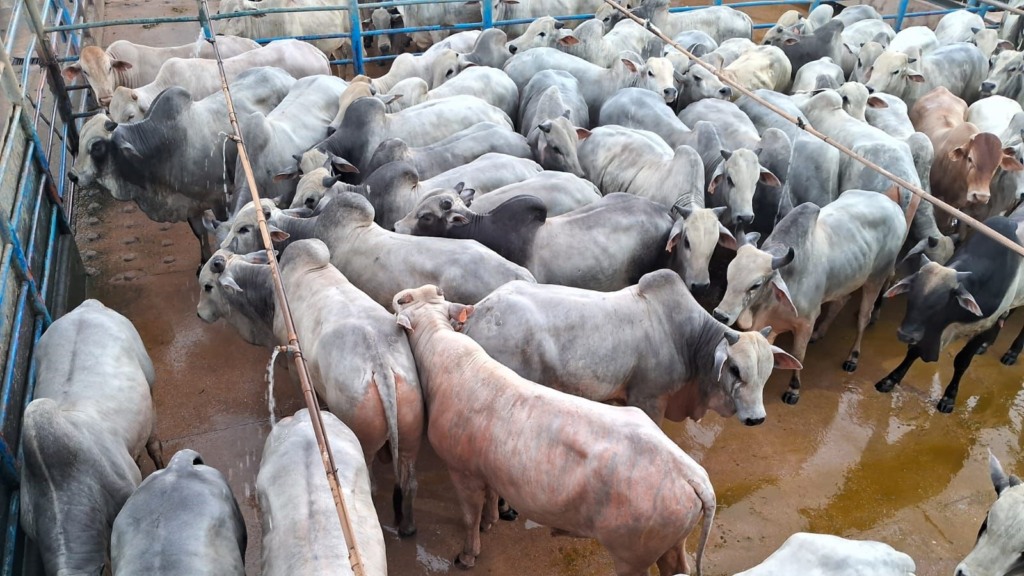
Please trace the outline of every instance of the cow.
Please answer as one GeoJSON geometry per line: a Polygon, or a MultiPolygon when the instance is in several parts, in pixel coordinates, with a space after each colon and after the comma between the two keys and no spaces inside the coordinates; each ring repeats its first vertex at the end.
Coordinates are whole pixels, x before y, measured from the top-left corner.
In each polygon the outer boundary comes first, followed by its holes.
{"type": "MultiPolygon", "coordinates": [[[[337,113],[327,128],[327,136],[331,135],[339,128],[344,117],[350,105],[360,98],[376,96],[378,91],[371,84],[372,79],[364,75],[360,75],[353,78],[339,97],[337,113]]],[[[390,97],[382,97],[384,99],[390,97]]]]}
{"type": "MultiPolygon", "coordinates": [[[[919,359],[929,362],[937,361],[941,350],[955,340],[968,339],[954,360],[954,373],[936,408],[943,413],[951,413],[954,407],[961,379],[979,349],[985,344],[993,341],[998,334],[1003,316],[1011,310],[1024,304],[1024,284],[1021,277],[1021,257],[982,234],[972,234],[957,250],[945,266],[927,260],[919,271],[903,279],[885,293],[886,298],[909,293],[906,313],[897,331],[897,338],[907,345],[907,352],[902,362],[875,386],[879,392],[889,392],[900,383],[913,363],[919,359]]],[[[1001,216],[987,218],[984,224],[1017,245],[1017,221],[1001,216]]]]}
{"type": "MultiPolygon", "coordinates": [[[[369,18],[362,20],[363,31],[383,31],[387,30],[405,28],[403,18],[397,7],[387,8],[379,7],[372,11],[369,18]]],[[[370,49],[376,48],[380,55],[391,54],[393,49],[393,35],[400,54],[411,41],[403,32],[398,34],[384,34],[371,36],[370,49]]],[[[377,63],[383,66],[383,61],[377,63]]]]}
{"type": "MultiPolygon", "coordinates": [[[[896,34],[890,25],[882,19],[863,19],[848,25],[842,31],[842,40],[843,46],[842,55],[836,63],[841,65],[847,78],[856,79],[854,72],[863,46],[877,37],[884,42],[875,43],[880,47],[892,41],[896,34]]],[[[875,57],[871,57],[872,64],[875,57]]]]}
{"type": "Polygon", "coordinates": [[[627,192],[662,204],[667,208],[683,199],[682,205],[690,205],[701,193],[700,186],[703,179],[703,166],[698,153],[690,146],[679,146],[672,150],[656,133],[613,126],[600,126],[589,133],[579,146],[577,154],[584,174],[605,194],[620,191],[627,192]]]}
{"type": "Polygon", "coordinates": [[[25,408],[22,424],[22,460],[20,468],[21,526],[38,547],[46,576],[69,574],[95,574],[103,571],[114,518],[142,480],[138,460],[144,446],[157,469],[163,467],[160,444],[155,435],[155,412],[150,392],[156,375],[140,336],[129,320],[91,298],[53,323],[40,338],[33,354],[38,369],[34,400],[25,408]]]}
{"type": "Polygon", "coordinates": [[[838,89],[845,81],[845,76],[842,67],[837,64],[828,56],[803,64],[799,69],[794,69],[794,81],[791,89],[791,93],[810,92],[824,87],[838,89]],[[823,76],[828,83],[827,87],[820,84],[823,76]]]}
{"type": "MultiPolygon", "coordinates": [[[[78,155],[74,166],[68,173],[68,179],[84,189],[95,188],[105,190],[118,200],[134,200],[150,219],[160,222],[179,222],[186,219],[200,243],[201,262],[205,262],[212,252],[202,218],[204,211],[210,208],[226,218],[228,175],[233,173],[236,157],[234,148],[224,135],[232,132],[227,116],[225,99],[222,94],[211,95],[196,104],[188,92],[181,88],[170,88],[155,101],[147,117],[139,123],[118,125],[101,114],[89,120],[82,128],[78,155]]],[[[285,97],[294,80],[280,70],[262,67],[242,74],[231,85],[236,114],[259,112],[268,113],[285,97]]]]}
{"type": "MultiPolygon", "coordinates": [[[[263,537],[261,572],[267,576],[290,576],[297,574],[320,576],[335,574],[350,565],[348,546],[338,520],[337,504],[332,497],[308,409],[304,408],[274,425],[265,443],[256,482],[263,537]]],[[[345,501],[364,571],[369,576],[387,576],[384,536],[374,508],[369,476],[358,439],[335,415],[325,411],[321,413],[324,436],[329,442],[337,469],[336,473],[345,501]]]]}
{"type": "Polygon", "coordinates": [[[448,81],[432,90],[426,81],[420,78],[411,78],[398,82],[389,93],[402,96],[391,105],[399,104],[396,111],[427,101],[460,95],[472,95],[501,109],[512,118],[517,118],[519,105],[519,90],[509,77],[499,69],[485,67],[473,66],[461,72],[448,81]]]}
{"type": "Polygon", "coordinates": [[[590,115],[588,106],[582,94],[579,81],[570,73],[560,70],[544,70],[533,76],[521,90],[519,114],[517,124],[520,133],[528,137],[541,122],[562,116],[568,111],[566,117],[573,126],[584,128],[590,128],[590,115]]]}
{"type": "MultiPolygon", "coordinates": [[[[461,2],[432,4],[424,3],[397,6],[398,11],[407,27],[436,26],[440,25],[447,26],[463,23],[479,22],[479,11],[477,7],[461,2]]],[[[410,37],[412,45],[418,52],[425,51],[433,45],[437,45],[452,34],[452,30],[432,30],[411,33],[410,37]]]]}
{"type": "Polygon", "coordinates": [[[800,532],[790,536],[779,549],[774,552],[762,563],[734,576],[786,576],[792,574],[842,576],[858,576],[869,574],[876,576],[913,576],[917,566],[911,557],[882,542],[853,540],[831,535],[800,532]]]}
{"type": "Polygon", "coordinates": [[[751,18],[746,13],[727,6],[711,6],[698,10],[676,13],[669,13],[669,0],[643,0],[638,7],[632,10],[633,14],[642,19],[648,19],[669,37],[674,37],[684,30],[697,30],[705,32],[720,44],[730,38],[752,39],[753,25],[751,18]]]}
{"type": "MultiPolygon", "coordinates": [[[[661,41],[652,35],[641,25],[631,20],[623,20],[606,34],[602,24],[599,20],[589,20],[579,25],[575,30],[568,30],[556,37],[554,47],[603,67],[611,67],[621,52],[626,51],[637,53],[643,57],[660,56],[662,49],[661,41]]],[[[517,44],[511,43],[508,48],[514,53],[513,47],[517,44]]]]}
{"type": "Polygon", "coordinates": [[[1024,105],[1024,76],[1020,73],[1024,63],[1024,54],[1014,50],[1000,50],[993,56],[991,68],[980,87],[980,96],[985,97],[996,95],[1005,96],[1024,105]]]}
{"type": "Polygon", "coordinates": [[[514,280],[533,281],[533,277],[525,268],[511,263],[479,244],[443,238],[428,238],[407,236],[388,231],[375,224],[373,207],[365,197],[353,192],[342,192],[332,199],[317,218],[315,233],[331,250],[331,262],[357,287],[383,306],[388,304],[396,292],[422,281],[436,282],[449,290],[453,301],[476,302],[502,284],[514,280]]]}
{"type": "Polygon", "coordinates": [[[558,217],[548,218],[544,202],[532,195],[516,196],[486,212],[473,212],[461,195],[463,188],[437,191],[427,196],[402,220],[395,224],[395,231],[408,234],[476,240],[512,262],[526,267],[538,282],[603,291],[617,290],[633,284],[645,273],[666,266],[676,271],[693,291],[706,289],[709,283],[708,267],[714,247],[720,242],[735,250],[735,238],[718,223],[718,214],[697,204],[681,208],[686,218],[675,223],[665,208],[653,202],[623,193],[610,194],[586,206],[558,217]]]}
{"type": "Polygon", "coordinates": [[[393,305],[398,323],[406,328],[429,407],[428,440],[449,470],[462,511],[461,518],[466,538],[454,564],[466,568],[473,567],[480,552],[480,531],[487,531],[497,518],[499,493],[522,514],[556,533],[595,539],[608,550],[619,576],[643,573],[656,561],[662,574],[689,573],[684,541],[704,513],[695,569],[699,573],[717,503],[707,473],[660,430],[656,424],[636,408],[607,406],[539,386],[493,360],[477,342],[453,329],[452,322],[465,323],[474,308],[445,300],[439,287],[428,285],[396,294],[393,305]],[[510,409],[524,415],[520,418],[502,418],[510,409]]]}
{"type": "MultiPolygon", "coordinates": [[[[842,369],[854,372],[858,365],[863,334],[870,320],[874,304],[892,273],[907,230],[907,222],[900,206],[885,195],[870,191],[848,190],[824,208],[808,203],[796,207],[779,222],[760,248],[748,243],[738,249],[736,258],[729,264],[727,291],[713,314],[718,321],[745,329],[761,329],[771,325],[773,335],[793,331],[793,354],[798,361],[803,361],[809,341],[824,334],[853,292],[862,289],[857,319],[857,336],[842,369]],[[830,303],[828,313],[816,327],[824,303],[830,303]]],[[[783,398],[784,403],[795,404],[800,400],[800,370],[795,370],[783,398]]]]}
{"type": "Polygon", "coordinates": [[[798,70],[806,64],[827,56],[834,62],[840,61],[843,53],[842,35],[845,25],[839,20],[830,20],[828,23],[814,30],[812,34],[808,35],[795,34],[791,32],[784,32],[776,38],[771,40],[770,45],[780,48],[788,59],[791,65],[791,71],[794,76],[798,70]]]}
{"type": "MultiPolygon", "coordinates": [[[[560,15],[593,14],[603,4],[603,0],[469,0],[467,4],[477,6],[478,11],[477,18],[471,21],[478,22],[483,10],[483,1],[493,2],[493,7],[491,15],[494,21],[529,19],[555,14],[560,15]]],[[[509,36],[520,36],[527,30],[527,24],[502,25],[509,36]]]]}
{"type": "Polygon", "coordinates": [[[682,111],[690,104],[706,98],[715,98],[732,101],[733,97],[733,89],[724,83],[712,72],[696,62],[683,57],[675,58],[670,57],[675,69],[675,78],[678,83],[679,94],[676,103],[676,109],[682,111]]]}
{"type": "Polygon", "coordinates": [[[962,42],[970,42],[978,31],[986,27],[984,20],[979,14],[965,10],[955,10],[943,16],[935,27],[935,35],[939,45],[947,45],[962,42]]]}
{"type": "MultiPolygon", "coordinates": [[[[213,46],[200,37],[193,43],[170,47],[152,47],[133,43],[127,40],[117,40],[104,49],[94,46],[86,46],[82,48],[78,61],[65,67],[62,72],[65,82],[70,84],[82,77],[86,79],[98,103],[103,107],[109,106],[114,90],[118,87],[136,88],[148,84],[154,80],[164,62],[171,58],[214,58],[213,46]]],[[[226,59],[260,47],[252,39],[218,35],[216,41],[221,57],[226,59]]]]}
{"type": "Polygon", "coordinates": [[[656,133],[672,148],[689,143],[690,130],[668,107],[663,105],[654,93],[636,88],[624,88],[607,101],[599,111],[599,126],[614,125],[656,133]]]}
{"type": "Polygon", "coordinates": [[[245,522],[231,489],[221,472],[205,464],[200,454],[194,450],[184,449],[173,455],[165,469],[152,472],[127,500],[113,523],[110,554],[113,574],[161,574],[169,576],[245,576],[244,562],[247,539],[245,522]]]}
{"type": "MultiPolygon", "coordinates": [[[[350,32],[350,19],[346,10],[327,10],[286,13],[282,12],[240,16],[218,20],[220,32],[253,39],[326,35],[350,32]]],[[[332,0],[220,0],[218,14],[286,7],[314,7],[335,6],[332,0]]],[[[328,57],[343,58],[352,50],[349,38],[334,37],[313,40],[309,42],[328,57]]]]}
{"type": "Polygon", "coordinates": [[[410,78],[420,78],[427,82],[430,89],[436,88],[457,75],[462,67],[459,62],[459,55],[456,51],[449,49],[442,49],[418,55],[405,53],[399,55],[392,64],[387,74],[371,80],[371,85],[381,94],[388,93],[398,82],[410,78]]]}
{"type": "MultiPolygon", "coordinates": [[[[774,46],[757,46],[744,52],[734,61],[721,69],[721,75],[736,84],[750,91],[762,88],[770,89],[780,92],[787,92],[792,80],[793,69],[790,62],[782,50],[774,46]]],[[[733,98],[738,97],[740,92],[733,92],[733,98]]]]}
{"type": "Polygon", "coordinates": [[[927,135],[934,145],[935,159],[930,175],[930,184],[934,194],[957,208],[965,208],[978,204],[987,204],[991,195],[990,185],[997,168],[1013,172],[1021,172],[1024,167],[1017,159],[1015,151],[1011,148],[1004,149],[999,137],[992,133],[982,132],[974,125],[966,121],[968,107],[966,102],[954,95],[944,87],[940,86],[920,97],[910,111],[910,117],[916,129],[927,135]]]}
{"type": "MultiPolygon", "coordinates": [[[[1001,96],[989,96],[974,103],[968,108],[967,121],[977,126],[979,130],[997,135],[1001,142],[1005,152],[1009,151],[1019,162],[1024,163],[1024,144],[1021,140],[1021,132],[1024,127],[1024,110],[1017,101],[1001,96]]],[[[982,220],[991,215],[1003,213],[1016,203],[1024,193],[1024,171],[1008,171],[998,167],[995,176],[990,185],[991,197],[987,205],[973,207],[971,215],[982,220]]]]}
{"type": "Polygon", "coordinates": [[[522,158],[531,158],[531,151],[524,137],[510,130],[507,125],[490,122],[480,122],[453,134],[442,140],[425,146],[413,147],[401,139],[391,138],[383,141],[377,146],[365,167],[366,175],[372,175],[377,169],[386,164],[397,161],[406,161],[412,164],[421,178],[431,178],[449,170],[467,164],[488,153],[495,153],[522,158]]]}
{"type": "Polygon", "coordinates": [[[857,82],[866,83],[870,76],[874,63],[881,54],[886,51],[882,43],[874,41],[870,41],[861,45],[856,58],[855,64],[850,79],[857,82]]]}
{"type": "Polygon", "coordinates": [[[1019,567],[1021,560],[1019,551],[1024,543],[1020,542],[1021,532],[1018,528],[1021,508],[1024,504],[1024,490],[1021,479],[1015,475],[1007,475],[998,459],[989,450],[990,476],[997,498],[988,511],[979,531],[977,540],[972,550],[956,568],[955,576],[983,576],[1005,574],[1012,574],[1019,567]]]}
{"type": "Polygon", "coordinates": [[[599,108],[621,88],[632,86],[647,89],[662,95],[665,101],[670,103],[675,100],[677,93],[673,78],[673,68],[665,58],[649,58],[642,64],[635,54],[625,58],[626,53],[609,68],[601,67],[574,56],[549,48],[537,48],[513,56],[505,65],[504,70],[522,91],[533,77],[543,70],[560,70],[570,73],[578,80],[581,93],[589,108],[591,125],[596,125],[599,108]]]}
{"type": "Polygon", "coordinates": [[[368,175],[366,168],[374,152],[381,143],[390,138],[400,138],[413,148],[437,143],[452,135],[481,122],[489,122],[513,129],[512,120],[501,110],[475,97],[463,95],[425,102],[394,114],[387,114],[385,104],[376,98],[362,98],[351,104],[337,132],[316,146],[320,150],[344,158],[356,167],[364,176],[368,175]]]}
{"type": "MultiPolygon", "coordinates": [[[[913,27],[902,28],[885,47],[888,51],[908,53],[915,50],[921,54],[925,54],[939,48],[940,44],[934,31],[926,26],[911,26],[913,27]]],[[[876,36],[876,40],[881,39],[876,36]]]]}
{"type": "Polygon", "coordinates": [[[212,323],[222,318],[237,331],[241,338],[252,345],[263,347],[274,347],[277,343],[272,324],[276,306],[274,301],[272,281],[265,251],[255,252],[245,255],[236,254],[226,249],[218,249],[201,269],[198,279],[200,289],[197,307],[197,316],[206,323],[212,323]]]}
{"type": "Polygon", "coordinates": [[[488,212],[509,199],[519,195],[528,194],[539,198],[547,208],[547,216],[552,217],[559,216],[595,202],[601,198],[600,190],[591,182],[583,178],[564,172],[545,170],[521,182],[507,185],[487,193],[475,195],[472,200],[473,209],[482,212],[488,212]]]}
{"type": "MultiPolygon", "coordinates": [[[[376,454],[388,445],[395,470],[394,507],[399,536],[415,535],[413,504],[417,488],[415,465],[423,432],[424,407],[414,359],[400,328],[395,325],[393,316],[352,284],[331,264],[327,246],[315,238],[292,243],[282,254],[281,276],[284,287],[293,303],[292,320],[297,337],[304,343],[303,352],[312,381],[319,396],[359,439],[368,469],[376,454]]],[[[273,321],[279,343],[288,341],[289,330],[279,309],[273,321]]]]}
{"type": "Polygon", "coordinates": [[[876,59],[871,68],[866,83],[869,93],[885,92],[903,99],[911,110],[918,98],[940,86],[946,87],[950,92],[963,99],[969,104],[978,99],[981,84],[988,69],[986,59],[977,46],[965,42],[941,47],[922,56],[913,49],[909,54],[888,49],[876,59]]]}
{"type": "Polygon", "coordinates": [[[617,401],[639,408],[658,424],[666,417],[673,421],[700,420],[710,409],[725,417],[735,416],[748,426],[761,424],[765,417],[761,394],[774,362],[779,368],[800,366],[793,357],[768,343],[764,333],[734,331],[716,321],[698,305],[679,277],[666,269],[645,274],[637,284],[609,293],[543,284],[533,286],[518,282],[505,285],[475,305],[476,314],[468,319],[461,330],[481,345],[491,356],[523,377],[561,391],[600,402],[617,401]],[[610,323],[626,331],[623,338],[597,338],[596,327],[610,323]],[[663,319],[654,323],[632,323],[636,315],[663,319]],[[507,346],[510,340],[524,345],[507,346]]]}
{"type": "Polygon", "coordinates": [[[511,56],[510,51],[506,48],[507,36],[505,32],[499,28],[490,28],[482,31],[473,47],[471,52],[459,55],[460,66],[464,68],[468,65],[485,66],[501,69],[511,56]]]}
{"type": "MultiPolygon", "coordinates": [[[[137,88],[118,87],[114,91],[109,106],[109,117],[116,122],[127,122],[141,120],[157,97],[168,88],[177,87],[185,89],[194,100],[200,100],[221,90],[218,62],[213,60],[172,58],[166,61],[152,82],[137,88]]],[[[254,67],[271,66],[281,68],[296,79],[319,74],[329,75],[328,59],[308,44],[294,40],[280,40],[271,43],[265,47],[247,52],[223,61],[224,70],[229,83],[244,72],[254,67]]]]}

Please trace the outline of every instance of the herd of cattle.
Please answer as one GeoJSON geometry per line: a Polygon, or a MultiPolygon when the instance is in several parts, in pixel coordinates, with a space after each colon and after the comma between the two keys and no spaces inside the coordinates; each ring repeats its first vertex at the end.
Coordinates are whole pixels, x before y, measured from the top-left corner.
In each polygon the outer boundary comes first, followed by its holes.
{"type": "MultiPolygon", "coordinates": [[[[953,11],[935,28],[892,29],[871,6],[819,6],[807,18],[789,12],[755,45],[750,17],[727,6],[670,14],[666,0],[645,0],[632,8],[702,60],[696,63],[597,0],[495,0],[495,18],[536,18],[532,24],[477,32],[429,32],[410,40],[423,54],[401,54],[382,78],[331,76],[328,57],[345,48],[338,40],[253,42],[250,38],[344,32],[348,22],[325,11],[227,19],[217,40],[261,203],[253,203],[209,44],[157,49],[119,40],[105,50],[88,46],[64,77],[86,80],[104,111],[85,123],[71,181],[138,204],[153,221],[188,221],[201,244],[199,317],[208,322],[224,319],[252,344],[271,347],[288,342],[256,218],[267,218],[297,332],[316,388],[367,574],[387,574],[383,534],[371,498],[369,466],[380,451],[394,463],[394,519],[400,536],[415,534],[416,461],[423,434],[449,468],[466,536],[454,564],[471,568],[480,552],[480,532],[518,513],[560,534],[597,539],[608,551],[619,575],[691,573],[684,542],[701,520],[695,570],[698,574],[717,505],[709,474],[659,429],[661,420],[700,419],[710,410],[752,426],[765,422],[763,387],[774,368],[794,371],[783,401],[799,401],[803,355],[858,290],[857,336],[842,369],[857,370],[864,331],[877,313],[881,296],[909,295],[897,338],[908,346],[905,360],[875,387],[890,392],[917,359],[935,363],[946,344],[966,339],[937,409],[952,412],[961,378],[974,357],[994,340],[1008,313],[1024,304],[1024,268],[1017,254],[952,220],[762,105],[765,100],[863,157],[979,218],[1010,241],[1021,245],[1024,187],[1024,66],[1017,18],[992,31],[975,13],[953,11]],[[573,29],[548,14],[597,13],[573,29]],[[772,344],[784,332],[794,333],[789,353],[772,344]]],[[[186,449],[142,482],[136,460],[145,446],[158,469],[163,466],[150,393],[155,373],[138,334],[126,318],[90,300],[52,325],[39,343],[37,398],[24,413],[22,524],[42,552],[47,574],[244,574],[245,526],[224,477],[186,449]]],[[[347,572],[348,555],[305,409],[276,424],[267,440],[258,477],[264,576],[347,572]]],[[[799,533],[761,565],[742,574],[912,574],[914,560],[884,544],[799,533]]],[[[1023,487],[992,458],[989,466],[998,498],[957,576],[1003,576],[1021,568],[1023,487]]],[[[456,23],[479,17],[479,2],[413,5],[367,15],[376,26],[456,23]]],[[[274,7],[273,1],[222,0],[221,10],[274,7]]],[[[1012,366],[1024,345],[1023,332],[1001,360],[1012,366]]]]}

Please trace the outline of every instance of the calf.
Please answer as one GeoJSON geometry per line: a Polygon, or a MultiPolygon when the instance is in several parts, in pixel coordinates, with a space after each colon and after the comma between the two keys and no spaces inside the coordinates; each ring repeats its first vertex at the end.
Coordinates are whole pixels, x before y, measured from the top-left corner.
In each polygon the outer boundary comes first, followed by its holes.
{"type": "MultiPolygon", "coordinates": [[[[1021,257],[984,235],[974,233],[954,254],[946,266],[927,261],[918,272],[905,278],[886,292],[887,298],[908,292],[909,298],[906,312],[896,336],[908,346],[906,357],[892,372],[875,385],[880,392],[889,392],[901,381],[913,363],[919,359],[929,362],[936,362],[943,347],[959,339],[969,340],[954,359],[954,373],[937,406],[939,412],[950,413],[954,407],[960,381],[978,350],[985,344],[994,340],[1000,329],[1001,320],[1007,312],[1024,304],[1024,284],[1021,277],[1021,257]]],[[[995,216],[986,220],[985,224],[1018,245],[1017,223],[1005,217],[995,216]]]]}
{"type": "Polygon", "coordinates": [[[38,547],[46,575],[97,574],[104,567],[114,519],[142,479],[137,463],[144,446],[158,469],[163,467],[160,444],[155,435],[155,414],[150,391],[156,375],[141,338],[129,320],[95,300],[88,300],[52,324],[39,340],[34,355],[38,369],[34,400],[25,408],[22,427],[23,462],[20,468],[21,526],[38,547]]]}
{"type": "Polygon", "coordinates": [[[619,401],[640,408],[658,424],[666,417],[673,421],[700,420],[710,409],[725,417],[735,416],[747,425],[761,424],[765,417],[761,391],[772,370],[773,357],[777,367],[799,367],[799,363],[780,349],[769,344],[761,332],[733,332],[704,312],[676,274],[663,270],[644,275],[637,284],[609,294],[545,284],[509,283],[479,302],[462,331],[478,342],[491,356],[521,376],[558,390],[602,402],[619,401]],[[619,330],[615,337],[601,337],[600,326],[614,326],[619,330]],[[652,322],[634,323],[627,319],[639,317],[658,319],[652,322]]]}
{"type": "Polygon", "coordinates": [[[454,564],[464,568],[473,567],[480,552],[480,532],[488,530],[497,518],[498,493],[531,521],[551,527],[554,533],[596,539],[610,552],[618,575],[642,574],[656,561],[662,574],[689,573],[684,541],[704,513],[695,569],[699,573],[717,502],[706,472],[639,410],[598,404],[534,384],[494,360],[468,336],[453,331],[452,322],[465,323],[474,307],[447,302],[438,287],[429,285],[396,293],[393,304],[399,324],[407,329],[429,410],[428,440],[449,470],[461,508],[461,519],[466,538],[454,564]]]}
{"type": "Polygon", "coordinates": [[[1023,533],[1020,529],[1020,520],[1024,511],[1024,490],[1021,479],[1014,475],[1007,475],[999,461],[990,451],[989,456],[990,477],[998,498],[990,508],[980,529],[977,540],[972,550],[956,568],[956,576],[981,576],[1005,574],[1011,574],[1018,570],[1021,564],[1020,551],[1024,546],[1023,533]]]}
{"type": "Polygon", "coordinates": [[[245,576],[244,562],[247,539],[245,521],[225,477],[216,469],[205,465],[199,453],[187,448],[176,453],[166,468],[152,473],[129,498],[114,521],[111,542],[112,574],[159,574],[169,576],[245,576]]]}
{"type": "MultiPolygon", "coordinates": [[[[751,244],[742,245],[728,268],[728,286],[724,297],[714,312],[714,317],[728,325],[735,323],[742,329],[761,329],[771,325],[773,334],[793,331],[793,355],[802,363],[811,337],[823,335],[852,293],[861,288],[861,299],[857,319],[858,334],[843,369],[851,373],[857,368],[863,334],[869,322],[876,299],[892,273],[907,230],[907,223],[899,205],[881,193],[854,190],[845,192],[835,201],[822,208],[809,203],[798,206],[781,220],[760,249],[751,244]],[[828,313],[816,330],[815,325],[824,303],[831,303],[828,313]]],[[[801,382],[799,369],[794,372],[782,401],[792,405],[799,401],[801,382]]]]}

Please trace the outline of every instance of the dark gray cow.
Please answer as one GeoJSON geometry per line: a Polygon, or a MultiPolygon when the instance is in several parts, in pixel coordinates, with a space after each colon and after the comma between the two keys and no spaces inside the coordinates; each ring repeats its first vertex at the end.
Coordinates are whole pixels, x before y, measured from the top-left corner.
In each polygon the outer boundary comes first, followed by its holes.
{"type": "Polygon", "coordinates": [[[251,344],[263,347],[271,347],[277,344],[272,325],[275,308],[270,270],[266,263],[266,252],[255,253],[245,256],[235,254],[228,250],[218,249],[202,268],[198,278],[200,290],[196,314],[205,322],[212,323],[222,318],[237,331],[242,339],[251,344]]]}
{"type": "Polygon", "coordinates": [[[114,522],[111,543],[112,574],[158,574],[166,576],[245,576],[244,563],[247,538],[245,523],[238,505],[223,475],[214,468],[206,466],[200,454],[189,448],[176,453],[164,470],[159,470],[147,477],[127,501],[114,522]]]}
{"type": "Polygon", "coordinates": [[[21,526],[39,548],[46,576],[99,573],[103,572],[113,521],[142,478],[137,462],[145,446],[157,468],[163,467],[160,445],[155,436],[155,414],[150,391],[156,375],[141,338],[129,320],[95,300],[88,300],[52,324],[39,341],[35,353],[38,369],[35,398],[24,411],[22,434],[23,464],[21,468],[21,526]]]}
{"type": "Polygon", "coordinates": [[[691,143],[688,137],[690,130],[657,95],[650,91],[636,88],[625,88],[619,91],[602,106],[599,112],[599,125],[617,125],[623,127],[649,131],[658,134],[672,148],[691,143]]]}
{"type": "Polygon", "coordinates": [[[560,286],[514,282],[500,288],[478,303],[462,329],[494,358],[526,378],[555,389],[598,401],[618,400],[641,409],[659,424],[665,416],[674,421],[702,418],[709,409],[725,417],[735,415],[748,426],[763,423],[765,415],[761,392],[774,364],[783,369],[801,366],[792,356],[773,346],[758,332],[735,332],[716,321],[696,303],[677,274],[663,269],[645,275],[638,284],[610,294],[560,286]],[[608,337],[608,327],[615,327],[616,337],[608,337]],[[642,318],[658,319],[653,322],[638,322],[642,318]]]}
{"type": "Polygon", "coordinates": [[[790,61],[794,78],[799,69],[808,63],[823,57],[830,57],[833,62],[840,62],[843,54],[842,33],[845,27],[841,20],[831,20],[823,26],[814,30],[813,34],[806,36],[788,31],[784,31],[779,35],[771,40],[768,44],[781,48],[790,61]]]}
{"type": "MultiPolygon", "coordinates": [[[[143,122],[118,126],[102,115],[95,116],[83,127],[77,159],[67,177],[83,188],[98,188],[106,191],[120,201],[134,200],[148,217],[159,222],[178,222],[187,220],[200,243],[202,262],[212,253],[202,220],[203,211],[211,209],[226,217],[228,182],[225,175],[233,174],[236,159],[234,145],[224,136],[231,132],[223,94],[212,95],[199,102],[193,102],[188,92],[180,88],[169,88],[156,99],[143,122]]],[[[295,80],[282,71],[272,68],[259,68],[243,73],[230,85],[237,114],[269,113],[285,96],[295,80]]]]}

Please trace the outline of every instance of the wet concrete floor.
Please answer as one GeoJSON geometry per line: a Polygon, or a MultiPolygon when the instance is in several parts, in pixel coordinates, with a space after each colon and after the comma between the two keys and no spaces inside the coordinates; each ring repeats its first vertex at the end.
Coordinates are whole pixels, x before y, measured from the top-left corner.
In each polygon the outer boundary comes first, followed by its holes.
{"type": "MultiPolygon", "coordinates": [[[[894,337],[904,303],[899,299],[886,304],[882,317],[865,338],[860,370],[852,376],[839,370],[852,342],[853,309],[845,311],[825,339],[809,348],[801,403],[789,407],[779,401],[789,375],[775,375],[766,389],[767,423],[754,429],[711,414],[702,423],[665,424],[667,434],[708,469],[718,497],[719,511],[705,566],[709,576],[731,574],[759,563],[795,531],[812,531],[885,541],[915,558],[919,575],[951,574],[957,562],[971,549],[979,526],[994,495],[987,474],[987,449],[993,449],[1009,470],[1024,471],[1019,457],[1024,419],[1023,368],[1002,366],[997,360],[1021,327],[1021,317],[1012,319],[989,354],[977,358],[963,382],[957,409],[951,416],[937,413],[933,407],[952,372],[953,349],[943,353],[939,364],[917,364],[893,395],[878,394],[872,385],[902,360],[904,349],[894,337]]],[[[249,533],[247,574],[260,574],[260,531],[254,486],[264,439],[269,431],[265,369],[270,352],[245,343],[225,324],[206,325],[196,317],[198,247],[186,225],[152,223],[133,205],[93,193],[79,198],[78,241],[96,275],[91,279],[91,294],[131,319],[141,334],[158,372],[154,395],[166,457],[183,448],[194,448],[226,475],[245,514],[249,533]]],[[[453,571],[449,562],[461,544],[457,505],[445,470],[425,441],[419,464],[418,535],[401,541],[393,529],[390,499],[390,466],[374,464],[379,488],[375,498],[388,546],[389,573],[402,576],[431,575],[453,571]]],[[[475,573],[499,576],[526,574],[541,576],[612,574],[611,562],[600,546],[591,541],[551,537],[546,529],[522,521],[501,524],[485,536],[475,573]]],[[[107,30],[104,42],[125,38],[152,44],[184,43],[196,37],[192,26],[164,24],[146,29],[135,26],[107,30]]],[[[108,18],[192,12],[194,4],[185,1],[108,1],[108,18]]],[[[303,406],[298,389],[280,368],[275,396],[279,418],[303,406]]]]}

